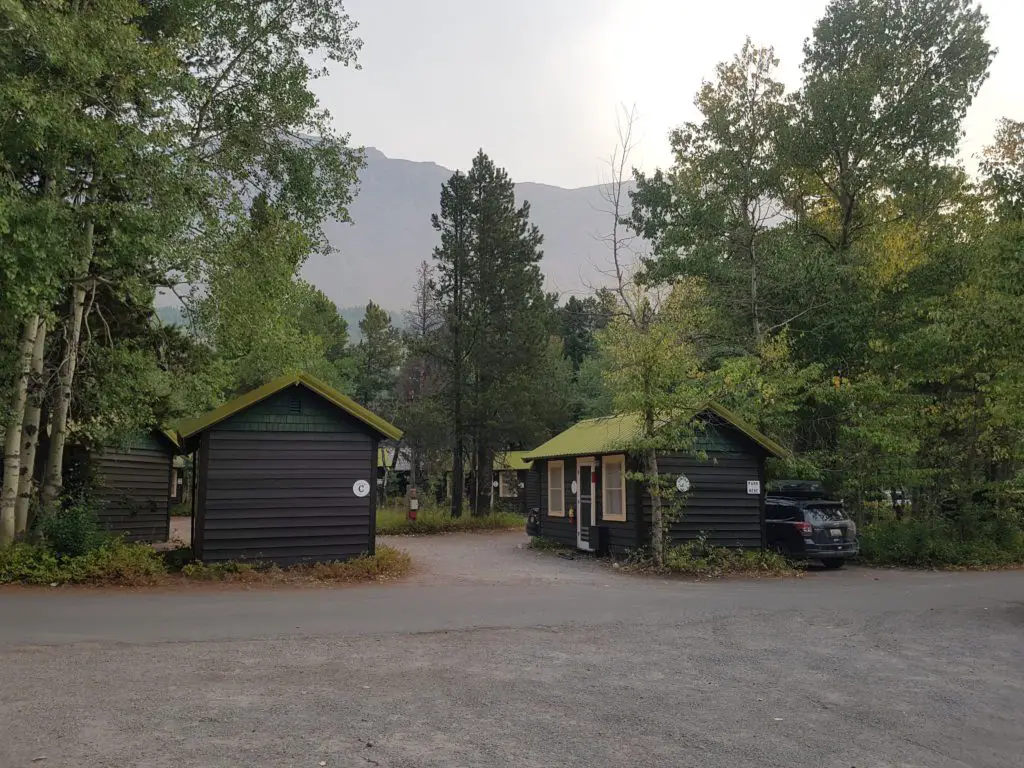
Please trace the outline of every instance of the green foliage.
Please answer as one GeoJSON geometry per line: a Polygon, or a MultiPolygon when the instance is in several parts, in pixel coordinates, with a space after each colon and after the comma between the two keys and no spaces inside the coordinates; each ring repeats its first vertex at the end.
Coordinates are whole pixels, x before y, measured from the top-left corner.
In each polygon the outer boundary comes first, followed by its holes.
{"type": "MultiPolygon", "coordinates": [[[[553,297],[544,294],[540,269],[542,234],[530,221],[529,203],[518,204],[512,179],[481,151],[474,159],[469,173],[456,172],[441,189],[440,212],[431,218],[441,242],[434,254],[433,297],[440,324],[437,331],[422,340],[422,351],[438,363],[442,384],[438,397],[448,412],[453,434],[453,466],[456,477],[462,478],[464,449],[472,447],[482,486],[489,489],[491,455],[511,445],[532,444],[552,421],[560,421],[549,406],[560,402],[549,397],[553,376],[564,382],[564,370],[553,362],[548,345],[555,327],[553,297]]],[[[456,481],[453,493],[453,510],[461,510],[461,483],[456,481]]],[[[474,499],[478,513],[483,502],[482,496],[474,499]]]]}
{"type": "Polygon", "coordinates": [[[928,517],[930,518],[885,521],[869,525],[860,532],[860,561],[874,565],[921,567],[958,567],[975,568],[1017,566],[1024,565],[1024,520],[1005,517],[974,530],[966,537],[951,521],[928,517]]]}
{"type": "Polygon", "coordinates": [[[572,548],[560,542],[541,536],[532,536],[529,542],[528,548],[539,551],[563,551],[572,548]]]}
{"type": "Polygon", "coordinates": [[[240,583],[255,584],[345,582],[389,581],[401,578],[408,574],[412,567],[412,560],[408,553],[385,545],[378,545],[374,555],[364,555],[344,561],[298,565],[284,569],[268,563],[229,562],[205,564],[198,562],[186,564],[181,570],[182,576],[193,581],[240,583]]]}
{"type": "Polygon", "coordinates": [[[774,576],[793,576],[799,574],[786,559],[776,553],[769,551],[732,549],[714,546],[700,540],[686,544],[669,547],[665,555],[664,570],[669,573],[705,578],[718,578],[728,576],[746,576],[751,577],[774,576]]]}
{"type": "Polygon", "coordinates": [[[399,331],[393,327],[388,313],[372,301],[367,304],[364,316],[359,325],[361,337],[354,351],[353,393],[356,400],[372,410],[389,415],[394,410],[395,390],[403,352],[399,331]]]}
{"type": "Polygon", "coordinates": [[[415,521],[409,521],[403,505],[381,508],[377,513],[377,535],[421,535],[473,531],[521,529],[525,524],[523,516],[519,513],[497,511],[493,513],[466,517],[452,517],[449,511],[436,508],[424,507],[419,510],[415,521]]]}
{"type": "Polygon", "coordinates": [[[79,501],[67,506],[46,511],[41,514],[38,523],[38,530],[49,550],[59,557],[78,557],[99,548],[108,538],[99,525],[94,509],[87,502],[79,501]]]}
{"type": "MultiPolygon", "coordinates": [[[[338,0],[289,1],[205,0],[147,3],[130,0],[97,0],[86,3],[4,3],[0,9],[0,220],[0,383],[2,391],[15,376],[8,342],[28,318],[42,314],[51,327],[42,382],[55,382],[57,368],[72,358],[79,363],[75,378],[58,392],[45,391],[52,412],[70,410],[70,442],[107,444],[141,429],[216,405],[231,393],[300,367],[341,386],[349,376],[344,358],[347,330],[328,300],[295,277],[309,251],[324,247],[321,224],[326,215],[345,220],[362,155],[333,130],[331,117],[319,104],[311,86],[333,64],[352,65],[360,45],[353,23],[338,0]],[[190,335],[160,326],[151,315],[156,289],[182,283],[200,287],[185,306],[190,335]],[[86,293],[80,345],[77,322],[70,322],[69,290],[86,293]]],[[[53,429],[64,436],[62,414],[53,429]]]]}
{"type": "MultiPolygon", "coordinates": [[[[672,362],[650,355],[651,390],[672,398],[688,379],[797,452],[797,457],[772,473],[821,478],[864,523],[870,501],[884,489],[907,488],[919,518],[954,527],[961,539],[971,530],[990,532],[1016,505],[1016,478],[1024,461],[1022,306],[1022,131],[1016,121],[1002,121],[975,184],[955,163],[963,116],[985,78],[993,52],[985,37],[987,21],[973,0],[832,0],[805,46],[802,85],[787,97],[772,75],[777,62],[770,50],[747,45],[703,87],[695,100],[702,116],[672,133],[673,165],[650,176],[638,175],[629,225],[655,246],[642,277],[651,291],[687,281],[706,293],[690,372],[671,383],[672,362]]],[[[647,342],[619,343],[638,362],[644,349],[659,350],[658,340],[683,331],[683,318],[662,329],[637,323],[647,342]]],[[[625,385],[614,356],[609,364],[612,389],[629,404],[655,401],[643,387],[625,385]]]]}
{"type": "Polygon", "coordinates": [[[84,584],[103,585],[142,586],[156,583],[166,575],[166,568],[160,555],[147,545],[125,543],[119,540],[110,540],[87,552],[72,556],[60,556],[47,546],[21,543],[0,550],[0,583],[15,583],[41,585],[84,584]]]}

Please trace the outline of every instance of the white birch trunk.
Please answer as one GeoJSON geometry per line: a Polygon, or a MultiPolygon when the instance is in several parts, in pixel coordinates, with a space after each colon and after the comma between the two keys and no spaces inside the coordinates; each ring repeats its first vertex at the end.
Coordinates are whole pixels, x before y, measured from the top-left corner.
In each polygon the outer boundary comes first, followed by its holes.
{"type": "Polygon", "coordinates": [[[22,425],[24,420],[27,398],[29,372],[31,368],[33,350],[38,323],[38,316],[33,316],[28,319],[23,329],[19,346],[19,355],[17,375],[12,395],[4,444],[4,465],[2,491],[0,495],[0,546],[6,546],[13,541],[15,533],[15,512],[18,493],[21,464],[22,425]]]}
{"type": "Polygon", "coordinates": [[[67,427],[82,330],[86,292],[85,281],[88,275],[93,247],[93,221],[88,221],[85,226],[85,246],[82,266],[73,290],[72,313],[63,352],[64,357],[59,369],[57,397],[51,424],[52,430],[41,498],[43,508],[52,506],[59,496],[63,485],[63,465],[64,451],[67,435],[67,427]]]}
{"type": "Polygon", "coordinates": [[[47,328],[45,321],[40,320],[37,327],[32,355],[30,383],[25,414],[22,429],[21,465],[17,500],[15,510],[15,537],[26,534],[28,525],[29,511],[34,490],[34,469],[38,444],[42,404],[44,397],[42,379],[47,328]]]}

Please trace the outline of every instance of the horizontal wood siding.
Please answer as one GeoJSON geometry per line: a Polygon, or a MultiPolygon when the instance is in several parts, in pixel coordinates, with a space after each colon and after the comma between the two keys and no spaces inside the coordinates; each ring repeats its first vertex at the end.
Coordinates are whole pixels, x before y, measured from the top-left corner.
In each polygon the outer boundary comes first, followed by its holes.
{"type": "MultiPolygon", "coordinates": [[[[636,527],[636,519],[637,511],[636,502],[635,481],[626,480],[626,521],[612,521],[603,519],[604,499],[603,470],[602,457],[598,455],[596,459],[597,483],[596,493],[597,525],[607,527],[608,533],[609,553],[619,555],[626,554],[637,548],[636,527]]],[[[627,457],[626,472],[630,472],[631,463],[627,457]]]]}
{"type": "Polygon", "coordinates": [[[171,457],[170,450],[154,439],[143,439],[127,448],[94,453],[91,458],[97,499],[97,517],[104,529],[115,535],[122,536],[131,541],[144,542],[166,541],[169,529],[171,457]]]}
{"type": "Polygon", "coordinates": [[[375,490],[376,442],[363,424],[303,389],[287,390],[214,427],[208,435],[202,521],[202,559],[207,562],[238,560],[271,561],[285,566],[303,562],[345,560],[373,550],[373,505],[375,490]],[[362,499],[354,495],[353,484],[360,479],[371,483],[371,493],[362,499]]]}
{"type": "Polygon", "coordinates": [[[548,487],[547,462],[542,460],[534,463],[535,470],[539,472],[540,507],[541,511],[540,520],[541,536],[573,547],[577,546],[576,520],[569,520],[568,509],[570,504],[575,505],[575,501],[571,493],[571,484],[575,476],[575,459],[569,458],[564,461],[564,486],[566,514],[564,517],[552,517],[548,515],[548,487]]]}
{"type": "MultiPolygon", "coordinates": [[[[672,543],[681,543],[695,540],[703,534],[712,545],[728,547],[761,548],[762,544],[762,512],[760,495],[747,494],[747,480],[761,480],[763,485],[763,458],[757,454],[720,453],[708,455],[707,461],[680,454],[663,455],[659,457],[659,472],[673,478],[684,473],[692,484],[681,512],[681,518],[670,526],[669,533],[672,543]]],[[[649,493],[644,493],[644,523],[643,534],[649,541],[651,514],[651,502],[649,493]]]]}
{"type": "Polygon", "coordinates": [[[525,487],[526,509],[527,514],[534,509],[540,509],[541,505],[541,486],[539,472],[535,469],[525,471],[525,487]]]}

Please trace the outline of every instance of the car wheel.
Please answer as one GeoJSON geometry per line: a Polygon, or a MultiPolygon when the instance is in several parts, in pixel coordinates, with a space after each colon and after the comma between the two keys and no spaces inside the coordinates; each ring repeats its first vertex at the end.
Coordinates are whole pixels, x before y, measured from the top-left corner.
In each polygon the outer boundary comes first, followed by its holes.
{"type": "Polygon", "coordinates": [[[825,568],[834,570],[835,569],[839,569],[843,567],[845,563],[844,559],[836,558],[823,559],[822,561],[825,567],[825,568]]]}

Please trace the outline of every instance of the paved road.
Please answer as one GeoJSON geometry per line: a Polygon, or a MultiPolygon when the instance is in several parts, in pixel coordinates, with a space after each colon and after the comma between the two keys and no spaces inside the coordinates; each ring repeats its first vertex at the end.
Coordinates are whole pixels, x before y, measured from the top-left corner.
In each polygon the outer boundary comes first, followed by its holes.
{"type": "Polygon", "coordinates": [[[405,539],[422,567],[408,584],[272,591],[189,590],[183,593],[55,591],[0,592],[0,768],[28,766],[109,767],[254,766],[544,766],[811,766],[818,768],[1021,766],[1024,740],[1024,573],[954,574],[864,570],[815,573],[801,580],[696,584],[629,577],[593,564],[520,549],[520,534],[405,539]]]}

